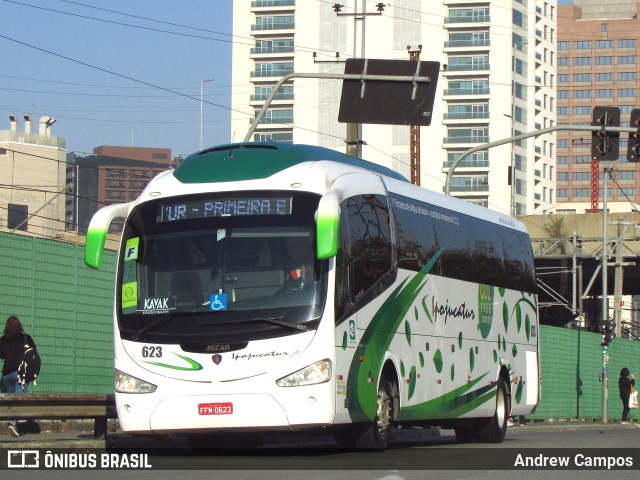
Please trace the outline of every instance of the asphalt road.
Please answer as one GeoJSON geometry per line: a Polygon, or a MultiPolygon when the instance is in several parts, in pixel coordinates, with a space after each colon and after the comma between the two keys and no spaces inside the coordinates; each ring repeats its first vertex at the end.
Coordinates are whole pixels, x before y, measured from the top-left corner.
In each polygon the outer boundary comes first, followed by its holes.
{"type": "MultiPolygon", "coordinates": [[[[127,478],[152,479],[176,478],[176,470],[183,479],[199,478],[232,480],[293,478],[303,476],[304,480],[355,479],[405,480],[423,478],[447,479],[458,478],[480,479],[535,478],[637,478],[640,465],[640,448],[628,448],[640,444],[640,428],[637,424],[625,425],[571,424],[513,427],[502,444],[457,444],[452,431],[411,429],[400,431],[397,440],[385,452],[362,452],[337,449],[329,437],[318,437],[269,435],[263,448],[229,448],[193,452],[183,437],[178,436],[160,441],[154,438],[133,437],[122,433],[110,434],[106,440],[95,440],[87,433],[45,433],[17,438],[0,436],[0,448],[6,450],[46,449],[56,455],[83,452],[87,455],[112,455],[118,463],[123,457],[144,456],[143,468],[91,471],[91,478],[127,478]],[[611,457],[627,469],[614,471],[587,464],[595,459],[611,457]],[[563,458],[568,458],[568,469],[553,463],[563,458]]],[[[67,468],[14,472],[0,469],[0,478],[15,478],[14,473],[19,473],[21,477],[55,479],[86,478],[88,472],[67,468]]]]}

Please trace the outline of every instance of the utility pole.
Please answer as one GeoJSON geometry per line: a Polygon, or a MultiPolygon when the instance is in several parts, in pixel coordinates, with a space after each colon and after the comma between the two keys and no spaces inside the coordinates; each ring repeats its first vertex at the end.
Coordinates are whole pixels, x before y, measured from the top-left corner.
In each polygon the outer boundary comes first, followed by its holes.
{"type": "Polygon", "coordinates": [[[214,80],[215,79],[206,79],[204,80],[200,80],[200,150],[202,150],[203,146],[203,90],[204,84],[205,84],[214,80]]]}
{"type": "MultiPolygon", "coordinates": [[[[362,10],[358,13],[358,0],[354,0],[355,6],[354,13],[345,13],[341,11],[344,5],[336,3],[332,7],[337,16],[352,16],[354,19],[353,58],[358,58],[357,53],[357,22],[362,21],[361,36],[361,53],[360,58],[365,58],[365,21],[367,16],[375,15],[380,16],[384,10],[385,5],[381,2],[376,5],[377,12],[366,13],[366,0],[362,0],[362,10]]],[[[346,128],[346,154],[362,158],[362,124],[347,123],[346,128]]]]}
{"type": "Polygon", "coordinates": [[[615,336],[621,339],[623,335],[622,326],[622,306],[623,284],[624,277],[623,272],[624,267],[635,266],[637,262],[624,262],[624,237],[627,227],[631,227],[635,229],[637,226],[635,222],[628,222],[618,221],[613,223],[618,226],[618,239],[616,245],[615,258],[615,262],[612,264],[615,268],[614,301],[614,314],[615,336]]]}
{"type": "Polygon", "coordinates": [[[605,328],[602,346],[602,377],[603,399],[603,412],[602,419],[603,423],[608,423],[608,342],[606,337],[608,334],[607,330],[609,326],[608,305],[608,274],[607,276],[608,263],[607,216],[608,205],[607,204],[608,198],[607,188],[609,171],[614,169],[605,162],[601,162],[603,165],[603,235],[602,258],[602,324],[605,328]]]}
{"type": "MultiPolygon", "coordinates": [[[[515,103],[516,96],[515,91],[516,52],[519,50],[522,51],[522,45],[515,42],[512,45],[511,87],[511,108],[510,115],[503,114],[511,119],[511,130],[510,135],[515,137],[516,108],[515,103]]],[[[509,165],[508,183],[510,187],[510,215],[515,216],[517,211],[516,204],[516,191],[517,187],[515,157],[515,142],[511,144],[511,151],[509,165]]]]}
{"type": "MultiPolygon", "coordinates": [[[[410,125],[410,177],[411,183],[420,186],[421,182],[420,167],[420,125],[410,125]]],[[[419,44],[417,49],[412,49],[410,45],[407,48],[409,52],[410,61],[419,61],[420,54],[423,46],[419,44]]]]}
{"type": "Polygon", "coordinates": [[[598,213],[599,195],[599,161],[592,159],[591,164],[591,213],[598,213]]]}
{"type": "Polygon", "coordinates": [[[621,309],[623,285],[623,263],[624,259],[623,244],[623,239],[625,228],[621,222],[617,222],[618,236],[618,240],[616,244],[615,259],[615,272],[614,295],[614,317],[615,333],[617,338],[622,338],[622,320],[621,309]]]}

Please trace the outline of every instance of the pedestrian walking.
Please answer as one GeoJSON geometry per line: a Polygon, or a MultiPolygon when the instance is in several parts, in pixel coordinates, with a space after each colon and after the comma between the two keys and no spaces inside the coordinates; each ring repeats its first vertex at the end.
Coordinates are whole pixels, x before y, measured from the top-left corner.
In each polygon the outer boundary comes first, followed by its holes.
{"type": "Polygon", "coordinates": [[[623,408],[621,424],[628,424],[628,415],[630,410],[629,403],[630,398],[632,390],[635,384],[635,375],[631,374],[631,376],[628,368],[625,367],[621,369],[619,381],[619,391],[621,400],[623,404],[623,408]]]}
{"type": "MultiPolygon", "coordinates": [[[[18,376],[18,367],[24,355],[25,345],[27,344],[33,348],[37,347],[32,337],[26,333],[20,321],[17,316],[11,315],[7,319],[3,334],[0,338],[0,359],[4,360],[0,390],[4,393],[14,393],[19,394],[26,393],[30,383],[20,383],[18,376]]],[[[21,436],[18,430],[18,422],[15,420],[8,423],[7,427],[11,435],[15,437],[21,436]]]]}

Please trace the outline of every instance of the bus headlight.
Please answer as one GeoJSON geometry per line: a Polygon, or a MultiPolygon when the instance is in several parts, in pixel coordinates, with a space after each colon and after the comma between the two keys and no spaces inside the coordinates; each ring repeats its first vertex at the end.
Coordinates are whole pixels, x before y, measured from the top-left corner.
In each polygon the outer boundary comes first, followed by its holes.
{"type": "Polygon", "coordinates": [[[157,386],[144,381],[123,372],[115,369],[114,376],[114,381],[115,391],[119,393],[153,393],[157,388],[157,386]]]}
{"type": "Polygon", "coordinates": [[[332,372],[332,365],[330,359],[324,359],[277,380],[276,385],[283,387],[288,387],[310,385],[328,382],[331,378],[332,372]]]}

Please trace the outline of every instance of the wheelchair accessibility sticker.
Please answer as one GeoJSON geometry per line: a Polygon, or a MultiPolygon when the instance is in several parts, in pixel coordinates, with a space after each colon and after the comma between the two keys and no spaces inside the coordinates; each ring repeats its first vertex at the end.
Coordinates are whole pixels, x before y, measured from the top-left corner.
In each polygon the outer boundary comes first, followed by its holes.
{"type": "Polygon", "coordinates": [[[227,294],[211,294],[210,296],[209,309],[213,311],[227,311],[227,294]]]}

